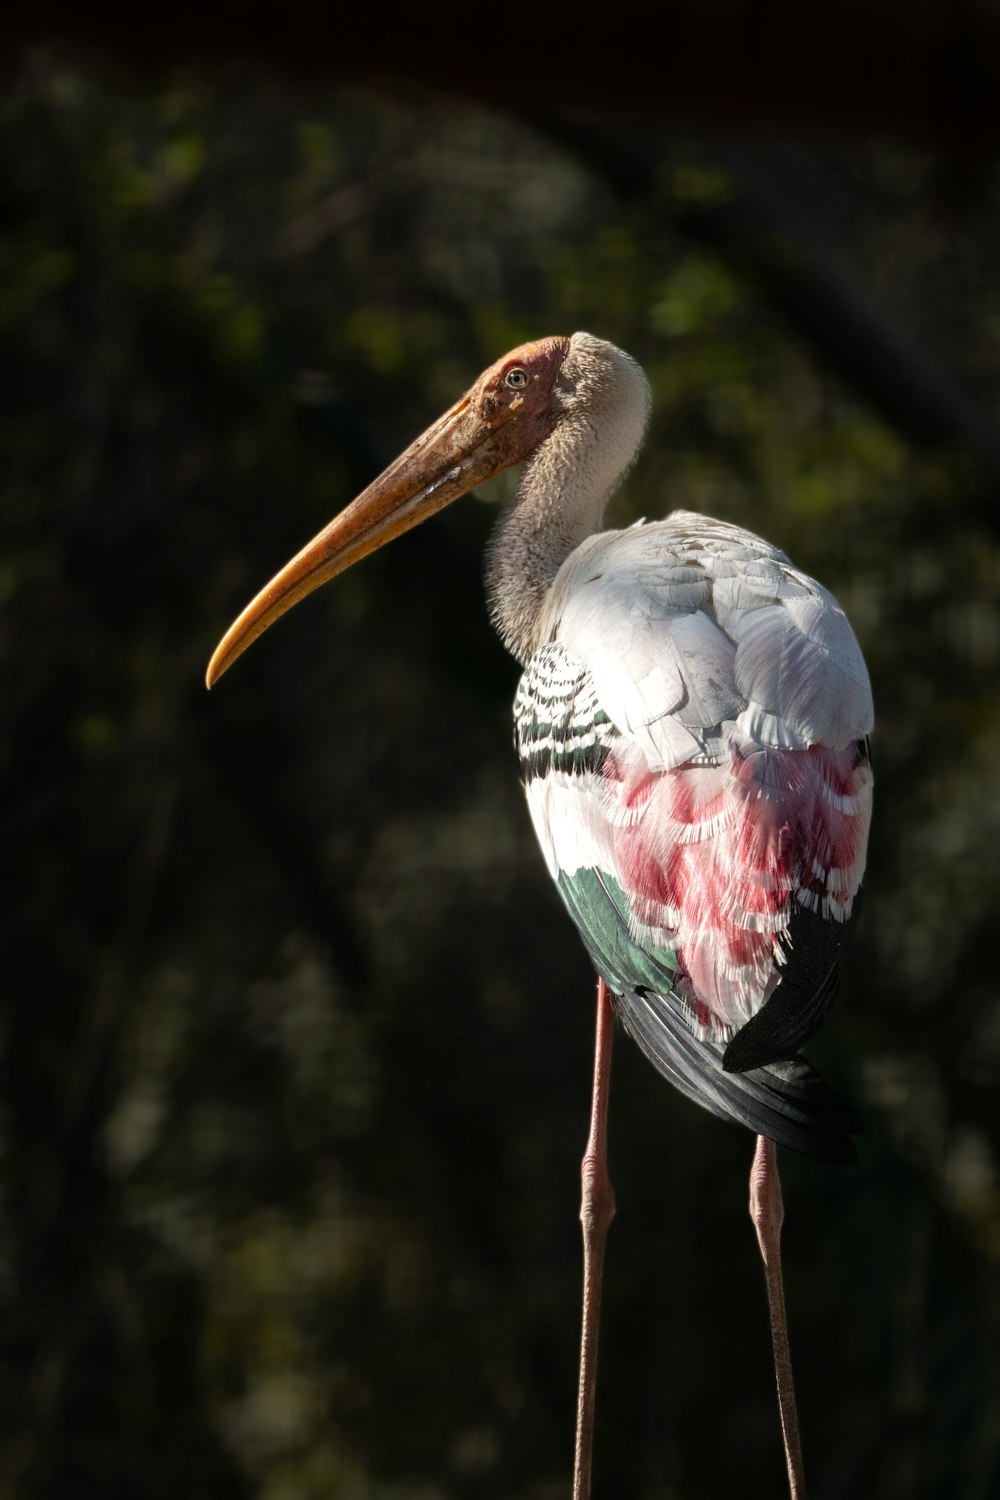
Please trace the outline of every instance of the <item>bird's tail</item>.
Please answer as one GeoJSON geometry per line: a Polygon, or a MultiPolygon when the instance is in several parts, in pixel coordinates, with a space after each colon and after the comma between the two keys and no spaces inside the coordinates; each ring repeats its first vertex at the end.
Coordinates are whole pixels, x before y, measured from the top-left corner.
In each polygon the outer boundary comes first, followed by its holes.
{"type": "Polygon", "coordinates": [[[719,1117],[732,1120],[802,1153],[831,1163],[846,1164],[857,1160],[857,1151],[849,1135],[861,1129],[858,1119],[801,1054],[742,1072],[724,1071],[723,1058],[727,1045],[696,1039],[676,998],[645,991],[618,995],[617,1004],[624,1026],[659,1072],[688,1097],[719,1117]]]}

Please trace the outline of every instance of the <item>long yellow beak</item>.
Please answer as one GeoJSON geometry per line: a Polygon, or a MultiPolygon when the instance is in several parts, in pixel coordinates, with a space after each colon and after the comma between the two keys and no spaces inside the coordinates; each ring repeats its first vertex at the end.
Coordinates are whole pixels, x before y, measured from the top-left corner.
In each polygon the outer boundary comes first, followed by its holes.
{"type": "Polygon", "coordinates": [[[476,484],[525,457],[551,433],[556,417],[552,388],[571,342],[561,335],[522,345],[485,371],[465,396],[423,434],[271,580],[230,627],[214,652],[205,677],[209,689],[240,655],[274,621],[320,585],[472,489],[476,484]]]}
{"type": "Polygon", "coordinates": [[[205,682],[210,689],[248,646],[284,613],[319,586],[473,488],[478,483],[523,456],[510,442],[503,422],[491,421],[476,409],[469,393],[423,434],[277,574],[246,607],[224,635],[211,658],[205,682]]]}

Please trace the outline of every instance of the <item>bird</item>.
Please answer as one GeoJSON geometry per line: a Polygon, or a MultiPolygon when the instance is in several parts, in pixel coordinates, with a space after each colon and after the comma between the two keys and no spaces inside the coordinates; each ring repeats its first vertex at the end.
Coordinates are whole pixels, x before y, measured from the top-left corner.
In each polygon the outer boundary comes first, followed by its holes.
{"type": "MultiPolygon", "coordinates": [[[[750,1201],[765,1263],[774,1330],[781,1271],[773,1287],[765,1238],[782,1219],[774,1143],[834,1164],[852,1161],[858,1120],[799,1051],[828,1011],[858,912],[872,807],[873,694],[860,645],[838,601],[775,546],[737,525],[683,510],[621,529],[603,529],[606,506],[639,454],[651,408],[650,386],[638,362],[606,340],[580,332],[524,343],[487,368],[469,390],[271,580],[221,639],[207,672],[210,687],[263,630],[316,587],[513,463],[524,464],[515,494],[497,522],[488,547],[486,585],[492,623],[522,670],[514,704],[515,740],[531,820],[552,879],[597,972],[599,1014],[594,1113],[585,1164],[584,1249],[603,1263],[603,1236],[615,1208],[603,1152],[611,1008],[656,1069],[693,1102],[757,1136],[750,1201]]],[[[802,1494],[801,1455],[789,1454],[785,1402],[798,1444],[794,1401],[778,1381],[791,1493],[802,1494]]],[[[576,1495],[589,1494],[590,1435],[578,1431],[576,1495]]],[[[596,1327],[581,1390],[596,1377],[596,1327]]]]}

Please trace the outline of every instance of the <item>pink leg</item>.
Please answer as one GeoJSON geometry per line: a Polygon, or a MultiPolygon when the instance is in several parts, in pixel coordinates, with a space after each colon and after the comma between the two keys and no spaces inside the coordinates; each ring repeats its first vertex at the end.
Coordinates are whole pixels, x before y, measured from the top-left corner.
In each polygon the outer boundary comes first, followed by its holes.
{"type": "Polygon", "coordinates": [[[785,1310],[780,1245],[780,1238],[784,1214],[775,1142],[759,1134],[750,1176],[750,1213],[756,1232],[766,1279],[777,1389],[791,1500],[805,1500],[806,1491],[785,1310]]]}
{"type": "Polygon", "coordinates": [[[597,981],[597,1016],[594,1077],[590,1133],[582,1164],[582,1194],[580,1215],[583,1233],[584,1262],[583,1307],[575,1458],[572,1500],[590,1500],[600,1307],[606,1234],[616,1209],[606,1158],[607,1115],[614,1019],[612,1000],[602,979],[597,981]]]}

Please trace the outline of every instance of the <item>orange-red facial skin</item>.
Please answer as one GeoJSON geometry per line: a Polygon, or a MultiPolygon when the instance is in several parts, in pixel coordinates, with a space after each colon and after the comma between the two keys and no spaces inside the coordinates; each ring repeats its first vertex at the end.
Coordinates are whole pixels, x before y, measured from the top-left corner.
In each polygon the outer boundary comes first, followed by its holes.
{"type": "Polygon", "coordinates": [[[553,430],[559,414],[553,390],[571,341],[564,337],[552,337],[520,346],[486,370],[459,402],[431,426],[267,584],[228,630],[213,655],[205,678],[210,688],[246,648],[283,613],[323,583],[476,486],[480,481],[529,456],[553,430]],[[507,384],[508,371],[522,368],[529,376],[528,384],[518,389],[507,384]]]}
{"type": "Polygon", "coordinates": [[[569,348],[570,339],[556,336],[528,343],[512,351],[485,371],[470,390],[466,399],[475,406],[486,425],[498,428],[513,424],[509,437],[511,450],[502,467],[518,461],[534,450],[551,432],[558,414],[552,399],[555,382],[569,348]],[[505,384],[507,372],[517,367],[524,368],[532,377],[529,385],[522,390],[513,390],[505,384]]]}

